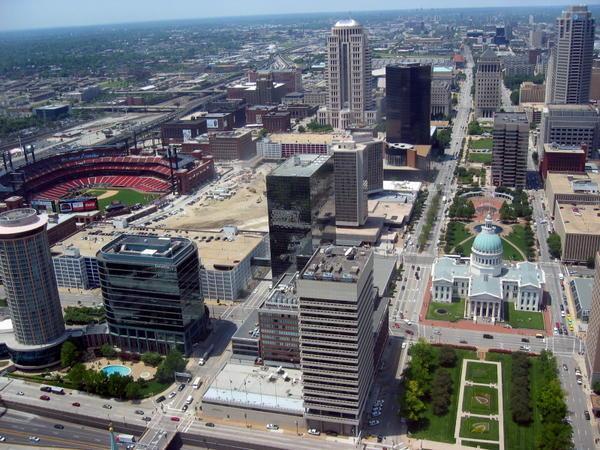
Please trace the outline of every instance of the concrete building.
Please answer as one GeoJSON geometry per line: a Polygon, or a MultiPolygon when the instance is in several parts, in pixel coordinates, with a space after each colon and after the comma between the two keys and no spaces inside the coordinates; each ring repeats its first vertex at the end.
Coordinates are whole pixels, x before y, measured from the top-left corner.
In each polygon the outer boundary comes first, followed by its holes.
{"type": "Polygon", "coordinates": [[[431,143],[430,136],[432,73],[431,65],[424,65],[417,63],[405,63],[396,65],[390,65],[385,68],[386,78],[386,139],[388,143],[404,143],[416,145],[426,145],[431,143]]]}
{"type": "Polygon", "coordinates": [[[585,355],[588,378],[591,386],[595,382],[600,380],[600,253],[596,252],[595,257],[595,273],[591,299],[591,308],[587,334],[586,339],[586,351],[585,355]]]}
{"type": "Polygon", "coordinates": [[[285,90],[286,94],[303,91],[302,78],[302,71],[298,68],[290,68],[286,70],[270,70],[266,71],[262,70],[251,70],[247,72],[248,82],[256,82],[259,78],[270,74],[270,75],[275,83],[283,83],[285,86],[285,90]]]}
{"type": "Polygon", "coordinates": [[[34,209],[24,208],[0,213],[0,274],[4,287],[13,330],[13,334],[5,341],[13,363],[19,368],[43,368],[56,363],[60,358],[60,345],[67,337],[64,324],[56,281],[53,269],[47,233],[47,215],[38,215],[34,209]]]}
{"type": "Polygon", "coordinates": [[[452,109],[452,99],[451,84],[447,81],[434,79],[431,84],[431,118],[446,117],[450,117],[452,109]]]}
{"type": "Polygon", "coordinates": [[[545,94],[545,84],[536,84],[532,82],[524,82],[520,84],[519,93],[519,103],[539,103],[544,102],[545,94]]]}
{"type": "Polygon", "coordinates": [[[310,154],[316,155],[323,154],[329,154],[331,145],[334,140],[339,138],[337,134],[333,133],[274,133],[257,142],[257,151],[258,155],[266,159],[276,160],[289,158],[295,155],[310,154]]]}
{"type": "Polygon", "coordinates": [[[600,60],[594,60],[592,70],[591,78],[590,97],[590,101],[600,102],[600,60]]]}
{"type": "Polygon", "coordinates": [[[582,174],[555,173],[549,172],[546,179],[545,194],[548,204],[547,208],[550,212],[552,216],[556,216],[556,203],[571,203],[593,205],[600,205],[600,174],[589,172],[582,174]]]}
{"type": "Polygon", "coordinates": [[[570,284],[571,294],[575,304],[576,310],[576,317],[584,322],[588,322],[590,317],[592,296],[594,280],[591,278],[572,278],[569,284],[570,284]]]}
{"type": "Polygon", "coordinates": [[[207,121],[203,118],[193,118],[195,119],[173,121],[161,124],[161,141],[163,146],[167,146],[170,144],[180,144],[191,140],[203,134],[207,133],[207,121]]]}
{"type": "Polygon", "coordinates": [[[368,215],[367,178],[365,146],[351,142],[337,142],[333,147],[335,207],[336,226],[343,226],[358,227],[364,225],[368,215]]]}
{"type": "Polygon", "coordinates": [[[535,67],[535,65],[530,62],[528,53],[522,53],[516,54],[512,53],[501,58],[502,67],[505,77],[522,76],[533,76],[535,67]]]}
{"type": "Polygon", "coordinates": [[[113,342],[120,348],[140,353],[151,351],[167,354],[170,349],[178,347],[187,355],[191,354],[193,345],[208,332],[208,310],[205,306],[200,286],[199,261],[195,244],[187,238],[150,237],[145,235],[122,235],[99,250],[97,257],[104,305],[107,313],[107,321],[113,342]]]}
{"type": "Polygon", "coordinates": [[[585,5],[574,5],[567,8],[556,21],[557,32],[556,45],[551,54],[552,61],[549,65],[548,86],[546,102],[558,104],[586,104],[589,100],[595,30],[595,21],[585,5]]]}
{"type": "Polygon", "coordinates": [[[251,132],[243,130],[237,130],[233,131],[228,131],[213,133],[209,134],[209,142],[210,154],[217,160],[243,160],[250,159],[256,155],[256,143],[253,141],[251,132]]]}
{"type": "Polygon", "coordinates": [[[266,176],[266,183],[272,280],[276,283],[283,274],[296,272],[302,269],[321,241],[333,242],[335,238],[334,169],[333,158],[328,155],[296,155],[283,163],[266,176]]]}
{"type": "Polygon", "coordinates": [[[327,60],[326,75],[328,88],[327,95],[327,107],[319,116],[320,123],[329,124],[336,129],[367,126],[374,124],[376,119],[372,94],[371,57],[367,34],[363,27],[355,19],[339,20],[332,29],[327,39],[327,60]]]}
{"type": "Polygon", "coordinates": [[[496,232],[489,214],[484,226],[473,242],[470,260],[466,261],[445,257],[436,259],[433,267],[431,292],[433,301],[437,302],[450,303],[458,299],[466,298],[464,317],[469,319],[480,318],[494,322],[504,320],[505,302],[513,303],[509,307],[522,311],[538,311],[543,297],[544,272],[535,264],[527,262],[507,266],[503,262],[503,246],[502,241],[496,232]]]}
{"type": "Polygon", "coordinates": [[[600,147],[600,113],[597,108],[590,105],[547,105],[542,112],[540,127],[540,134],[538,142],[538,153],[543,152],[543,144],[548,143],[553,143],[574,146],[586,144],[588,148],[588,158],[595,158],[600,147]]]}
{"type": "Polygon", "coordinates": [[[374,379],[373,355],[375,344],[373,338],[373,307],[376,290],[373,285],[373,254],[371,250],[348,247],[330,246],[318,250],[300,274],[297,284],[299,300],[299,323],[304,415],[308,428],[316,428],[322,432],[333,431],[347,435],[358,435],[366,415],[367,398],[374,379]]]}
{"type": "Polygon", "coordinates": [[[560,172],[574,174],[583,174],[585,171],[585,165],[587,158],[587,148],[585,145],[579,146],[566,146],[555,144],[544,144],[544,151],[540,163],[540,173],[543,179],[546,179],[549,171],[554,172],[560,172]]]}
{"type": "Polygon", "coordinates": [[[586,263],[589,259],[594,257],[595,253],[600,250],[600,222],[598,219],[600,212],[600,205],[579,204],[570,202],[566,203],[557,202],[555,206],[554,219],[554,229],[561,239],[562,254],[561,259],[567,262],[586,263]]]}
{"type": "Polygon", "coordinates": [[[514,112],[516,113],[499,113],[494,116],[492,175],[492,183],[496,186],[501,186],[517,188],[526,188],[526,183],[529,125],[525,113],[514,112]]]}
{"type": "Polygon", "coordinates": [[[499,110],[502,104],[501,92],[502,74],[500,60],[494,51],[488,48],[482,54],[477,61],[476,66],[477,69],[475,77],[475,97],[474,102],[476,118],[491,118],[497,110],[499,110]]]}
{"type": "Polygon", "coordinates": [[[274,105],[279,104],[285,95],[290,92],[284,83],[274,81],[272,73],[260,73],[254,82],[243,82],[233,84],[227,87],[227,99],[242,99],[249,105],[274,105]]]}

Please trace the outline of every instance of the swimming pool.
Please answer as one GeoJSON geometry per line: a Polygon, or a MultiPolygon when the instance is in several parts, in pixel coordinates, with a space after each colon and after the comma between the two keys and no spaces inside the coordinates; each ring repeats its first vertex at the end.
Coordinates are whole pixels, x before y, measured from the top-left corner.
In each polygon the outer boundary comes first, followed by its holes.
{"type": "Polygon", "coordinates": [[[113,374],[117,374],[123,376],[127,376],[131,374],[131,369],[122,365],[108,365],[100,370],[108,376],[109,376],[113,374]]]}

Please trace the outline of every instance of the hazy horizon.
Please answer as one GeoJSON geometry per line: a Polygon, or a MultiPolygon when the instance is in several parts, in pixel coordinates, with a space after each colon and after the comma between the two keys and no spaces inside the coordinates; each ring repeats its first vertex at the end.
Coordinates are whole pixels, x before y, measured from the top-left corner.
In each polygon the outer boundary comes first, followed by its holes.
{"type": "MultiPolygon", "coordinates": [[[[158,0],[107,0],[91,3],[74,0],[1,0],[0,5],[0,31],[11,31],[143,22],[262,15],[312,13],[323,13],[345,11],[349,13],[383,10],[415,10],[414,5],[400,5],[394,0],[374,0],[367,3],[362,0],[330,0],[326,2],[314,0],[306,0],[296,3],[264,1],[254,1],[230,0],[226,2],[207,5],[196,0],[178,0],[168,3],[158,0]]],[[[463,8],[566,6],[565,0],[528,0],[525,4],[518,0],[455,0],[450,7],[447,0],[425,0],[419,9],[458,9],[463,8]]],[[[597,0],[586,4],[597,5],[597,0]]]]}

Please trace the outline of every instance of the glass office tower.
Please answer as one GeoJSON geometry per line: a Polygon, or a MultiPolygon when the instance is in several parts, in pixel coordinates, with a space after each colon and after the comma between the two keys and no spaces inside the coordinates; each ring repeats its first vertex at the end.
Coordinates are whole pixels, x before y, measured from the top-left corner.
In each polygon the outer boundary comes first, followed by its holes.
{"type": "Polygon", "coordinates": [[[205,307],[200,287],[199,270],[200,265],[196,246],[192,241],[182,238],[164,238],[130,235],[123,235],[101,249],[97,256],[100,281],[109,330],[115,344],[123,349],[136,352],[154,351],[165,354],[172,348],[178,348],[187,355],[191,353],[193,344],[205,336],[208,328],[208,311],[205,307]]]}
{"type": "Polygon", "coordinates": [[[272,276],[274,285],[284,273],[291,273],[301,270],[321,241],[333,242],[335,238],[335,223],[333,187],[333,161],[330,155],[307,155],[295,155],[283,163],[266,177],[272,276]]]}

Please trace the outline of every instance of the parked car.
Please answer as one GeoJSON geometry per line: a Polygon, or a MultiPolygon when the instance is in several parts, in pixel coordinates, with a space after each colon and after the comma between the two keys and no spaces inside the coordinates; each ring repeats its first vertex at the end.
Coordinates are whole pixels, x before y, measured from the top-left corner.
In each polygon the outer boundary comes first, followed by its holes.
{"type": "Polygon", "coordinates": [[[112,409],[112,405],[109,404],[105,404],[104,403],[103,408],[111,410],[109,409],[112,409]]]}
{"type": "Polygon", "coordinates": [[[136,410],[135,409],[135,414],[142,415],[144,415],[145,414],[143,410],[138,410],[140,409],[136,410]]]}
{"type": "Polygon", "coordinates": [[[568,371],[568,366],[565,364],[563,364],[563,367],[564,371],[568,371]]]}
{"type": "Polygon", "coordinates": [[[182,408],[182,411],[187,411],[188,407],[187,403],[186,405],[185,403],[182,408]]]}
{"type": "Polygon", "coordinates": [[[162,395],[157,398],[156,398],[155,402],[158,403],[160,403],[166,399],[167,398],[163,395],[162,395]]]}
{"type": "Polygon", "coordinates": [[[275,424],[270,423],[266,425],[266,428],[269,430],[278,430],[279,428],[279,426],[275,424]]]}
{"type": "Polygon", "coordinates": [[[147,416],[142,418],[143,421],[148,422],[152,420],[151,417],[147,416]]]}
{"type": "Polygon", "coordinates": [[[168,398],[170,399],[174,398],[177,394],[177,392],[176,391],[172,391],[169,395],[168,398]]]}
{"type": "Polygon", "coordinates": [[[179,422],[180,420],[180,418],[176,416],[172,416],[170,420],[175,422],[179,422]]]}
{"type": "Polygon", "coordinates": [[[369,425],[370,426],[376,426],[380,424],[380,421],[376,419],[371,419],[371,421],[370,419],[368,423],[369,425]]]}
{"type": "Polygon", "coordinates": [[[590,420],[590,415],[588,411],[586,409],[584,412],[584,416],[586,420],[590,420]]]}
{"type": "Polygon", "coordinates": [[[314,428],[310,428],[312,429],[308,429],[308,434],[316,436],[319,436],[321,434],[320,431],[314,428]]]}

